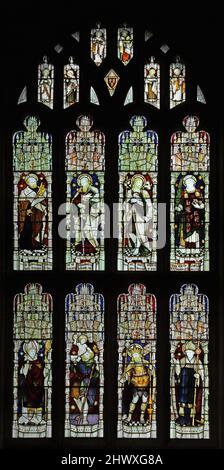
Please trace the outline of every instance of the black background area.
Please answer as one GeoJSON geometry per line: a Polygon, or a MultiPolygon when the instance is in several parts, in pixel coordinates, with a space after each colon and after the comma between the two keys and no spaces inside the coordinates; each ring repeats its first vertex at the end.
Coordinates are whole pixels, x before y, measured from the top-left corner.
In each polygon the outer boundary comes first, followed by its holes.
{"type": "Polygon", "coordinates": [[[203,8],[188,7],[171,4],[167,11],[162,5],[154,7],[148,3],[136,6],[114,4],[101,8],[94,5],[79,7],[70,2],[64,6],[36,3],[26,7],[9,4],[1,9],[1,76],[3,83],[1,87],[1,129],[0,152],[1,156],[0,215],[1,219],[0,310],[1,333],[0,406],[0,425],[1,447],[5,449],[118,449],[131,449],[224,448],[223,409],[223,347],[222,340],[224,332],[223,315],[223,252],[222,245],[223,223],[223,128],[222,43],[222,26],[218,11],[207,11],[203,8]],[[158,271],[150,273],[131,273],[117,272],[117,240],[105,240],[106,272],[65,272],[64,261],[65,243],[57,236],[57,228],[60,218],[57,214],[58,206],[64,201],[65,187],[64,156],[64,141],[66,133],[75,127],[76,117],[83,113],[92,114],[94,121],[93,129],[101,129],[106,135],[105,201],[110,205],[118,200],[117,149],[117,134],[128,127],[131,115],[142,114],[148,118],[148,128],[156,130],[159,135],[159,153],[158,202],[167,202],[167,243],[164,249],[158,252],[158,271]],[[210,440],[169,440],[169,296],[178,291],[184,282],[197,283],[200,292],[208,295],[210,300],[210,440]],[[27,282],[40,282],[43,286],[43,291],[52,294],[54,303],[53,324],[54,339],[53,360],[53,439],[11,439],[13,399],[12,390],[13,364],[12,331],[13,320],[12,305],[14,294],[22,292],[27,282]],[[200,116],[200,126],[211,133],[210,224],[210,248],[211,270],[206,273],[169,273],[169,205],[170,183],[169,165],[170,133],[182,128],[181,121],[189,112],[200,116]],[[92,282],[96,291],[105,296],[105,376],[104,411],[105,433],[102,439],[64,439],[64,298],[80,282],[92,282]],[[117,296],[128,289],[132,282],[140,282],[146,285],[147,291],[157,296],[157,381],[157,439],[116,439],[117,407],[117,343],[116,339],[117,317],[117,296]],[[24,117],[30,113],[37,114],[41,120],[41,129],[53,133],[53,240],[54,268],[52,272],[12,272],[13,246],[13,190],[11,134],[21,128],[24,117]],[[186,62],[188,78],[187,102],[169,111],[168,75],[169,63],[178,54],[186,62]],[[161,61],[161,98],[163,103],[161,111],[143,103],[143,64],[152,54],[161,61]],[[53,111],[36,102],[37,65],[46,53],[55,66],[55,105],[53,111]],[[66,110],[62,110],[62,69],[70,54],[80,63],[80,102],[66,110]],[[89,55],[89,32],[98,20],[107,28],[108,36],[107,57],[101,67],[96,67],[89,55]],[[125,68],[117,58],[116,40],[117,30],[124,22],[134,27],[134,57],[125,68]],[[103,79],[110,68],[114,68],[121,77],[114,96],[110,97],[103,79]],[[99,108],[89,103],[89,86],[94,86],[100,101],[99,108]],[[207,101],[206,106],[196,102],[196,84],[201,86],[207,101]],[[134,90],[134,103],[123,108],[123,103],[128,90],[133,84],[134,90]],[[17,107],[18,98],[25,84],[28,86],[28,102],[17,107]],[[144,43],[144,32],[147,28],[155,34],[148,42],[144,43]],[[79,45],[69,34],[80,30],[81,38],[79,45]],[[159,49],[165,42],[171,47],[166,56],[159,49]],[[54,50],[54,46],[59,43],[65,47],[59,55],[54,50]]]}

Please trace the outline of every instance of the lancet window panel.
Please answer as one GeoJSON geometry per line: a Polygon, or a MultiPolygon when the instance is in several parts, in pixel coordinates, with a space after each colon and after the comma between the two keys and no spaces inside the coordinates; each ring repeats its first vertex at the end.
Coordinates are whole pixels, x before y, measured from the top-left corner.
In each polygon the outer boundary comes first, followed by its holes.
{"type": "Polygon", "coordinates": [[[186,100],[186,67],[184,63],[182,63],[179,57],[176,57],[176,58],[175,62],[171,63],[170,66],[170,107],[171,109],[185,102],[186,100]]]}
{"type": "Polygon", "coordinates": [[[124,65],[128,65],[130,61],[133,57],[134,52],[133,49],[133,43],[134,39],[133,28],[125,26],[122,26],[124,27],[118,29],[118,47],[117,54],[118,52],[118,57],[123,64],[124,65]]]}
{"type": "Polygon", "coordinates": [[[154,57],[151,57],[149,61],[145,64],[144,69],[144,100],[147,104],[148,103],[157,108],[160,108],[160,64],[156,62],[154,57]]]}
{"type": "Polygon", "coordinates": [[[94,292],[94,287],[90,284],[80,284],[76,286],[75,293],[71,293],[66,296],[65,305],[66,324],[65,327],[66,359],[65,398],[65,437],[103,437],[104,432],[103,425],[103,411],[104,369],[103,362],[104,340],[104,299],[102,295],[94,292]]]}
{"type": "Polygon", "coordinates": [[[123,131],[119,136],[119,230],[118,253],[118,270],[131,271],[155,271],[157,268],[157,254],[156,250],[157,242],[157,180],[158,136],[156,132],[152,130],[145,130],[147,123],[145,116],[133,116],[130,122],[132,129],[123,131]]]}
{"type": "Polygon", "coordinates": [[[52,362],[52,319],[53,307],[51,295],[48,293],[42,293],[42,285],[30,283],[25,286],[24,293],[17,294],[14,298],[14,324],[13,331],[14,353],[13,394],[14,399],[13,410],[13,423],[12,436],[15,438],[48,438],[52,437],[52,419],[51,415],[52,405],[52,370],[51,366],[52,362]]]}
{"type": "Polygon", "coordinates": [[[53,109],[54,103],[54,65],[53,65],[48,62],[48,58],[49,57],[45,56],[43,57],[43,61],[38,67],[38,102],[39,102],[52,109],[53,109]]]}
{"type": "Polygon", "coordinates": [[[74,104],[79,102],[79,76],[80,72],[79,65],[74,63],[74,59],[71,55],[69,58],[69,63],[67,63],[64,67],[64,87],[63,108],[67,108],[73,105],[74,104]]]}
{"type": "Polygon", "coordinates": [[[209,171],[210,149],[210,141],[209,134],[203,130],[197,130],[199,123],[199,119],[194,116],[186,116],[183,121],[186,132],[178,131],[173,134],[171,140],[171,204],[170,208],[171,242],[170,267],[172,271],[209,271],[209,220],[210,216],[209,209],[209,171]]]}
{"type": "Polygon", "coordinates": [[[14,209],[13,213],[14,229],[14,270],[52,270],[52,138],[50,133],[39,131],[40,121],[36,116],[27,116],[24,121],[25,130],[17,131],[13,137],[13,159],[14,181],[14,209]]]}
{"type": "Polygon", "coordinates": [[[102,131],[96,130],[91,130],[93,123],[92,119],[88,116],[83,115],[78,117],[76,122],[79,130],[73,130],[69,132],[66,138],[66,164],[67,186],[67,233],[66,266],[66,270],[104,270],[105,257],[104,252],[104,184],[105,137],[102,131]]]}
{"type": "Polygon", "coordinates": [[[131,284],[128,289],[128,293],[120,294],[118,298],[118,405],[118,415],[117,434],[119,438],[157,438],[156,409],[156,339],[157,335],[156,331],[156,299],[154,295],[146,292],[146,287],[142,284],[131,284]]]}
{"type": "Polygon", "coordinates": [[[197,286],[193,284],[184,284],[181,288],[179,294],[173,294],[170,298],[170,349],[171,353],[170,374],[171,421],[170,422],[170,437],[176,439],[209,439],[209,433],[209,335],[209,303],[208,298],[205,294],[200,294],[197,286]]]}
{"type": "Polygon", "coordinates": [[[105,58],[106,58],[107,50],[107,32],[105,28],[101,28],[98,24],[98,27],[91,30],[90,48],[91,58],[97,66],[100,66],[105,58]]]}

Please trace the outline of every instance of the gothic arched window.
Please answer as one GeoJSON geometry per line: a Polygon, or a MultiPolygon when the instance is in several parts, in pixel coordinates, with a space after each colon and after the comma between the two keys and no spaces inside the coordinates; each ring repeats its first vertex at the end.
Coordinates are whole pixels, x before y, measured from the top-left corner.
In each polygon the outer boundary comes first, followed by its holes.
{"type": "Polygon", "coordinates": [[[84,443],[93,439],[115,448],[122,437],[126,447],[128,439],[135,438],[136,448],[150,445],[151,439],[162,448],[173,438],[179,447],[184,439],[197,439],[198,446],[216,446],[219,420],[217,400],[209,400],[211,396],[217,397],[218,365],[215,359],[215,332],[218,327],[218,268],[219,264],[218,225],[219,218],[217,173],[221,167],[216,146],[218,135],[218,120],[211,103],[211,95],[204,80],[184,47],[175,47],[175,41],[162,42],[163,30],[153,34],[148,28],[147,19],[141,22],[134,18],[126,23],[118,17],[115,21],[97,18],[75,19],[74,28],[56,36],[52,26],[52,41],[36,43],[30,66],[16,84],[11,80],[9,103],[10,116],[6,122],[6,144],[3,171],[3,215],[4,237],[1,272],[3,291],[2,302],[5,357],[12,356],[14,346],[14,362],[5,367],[4,396],[9,396],[4,415],[5,445],[14,446],[12,438],[51,438],[53,446],[78,447],[78,436],[84,443]],[[31,393],[35,373],[39,378],[39,390],[31,393]],[[212,288],[213,279],[217,281],[214,292],[212,288]],[[51,340],[55,346],[51,357],[51,340]],[[12,318],[14,296],[14,325],[12,318]],[[208,298],[211,312],[208,317],[208,298]]]}

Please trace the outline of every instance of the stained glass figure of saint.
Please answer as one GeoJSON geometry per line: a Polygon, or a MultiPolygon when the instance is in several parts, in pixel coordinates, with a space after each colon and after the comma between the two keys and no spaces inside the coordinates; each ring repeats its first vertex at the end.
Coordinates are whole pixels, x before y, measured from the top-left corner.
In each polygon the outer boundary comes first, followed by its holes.
{"type": "Polygon", "coordinates": [[[68,205],[67,220],[67,232],[68,230],[66,257],[66,268],[69,270],[100,270],[104,269],[104,239],[103,235],[104,219],[104,210],[103,206],[104,196],[104,149],[105,141],[104,134],[100,131],[91,129],[93,122],[88,116],[81,116],[77,119],[78,131],[70,131],[66,138],[66,160],[67,182],[67,201],[68,205]]]}
{"type": "Polygon", "coordinates": [[[175,62],[170,65],[170,107],[171,109],[176,106],[182,103],[186,100],[186,69],[185,64],[181,63],[179,57],[177,57],[175,62]]]}
{"type": "Polygon", "coordinates": [[[170,437],[176,439],[202,439],[209,438],[209,402],[208,350],[209,332],[209,325],[208,321],[209,307],[208,299],[206,295],[198,293],[198,287],[193,284],[186,284],[181,287],[180,294],[173,294],[170,299],[170,338],[171,358],[170,381],[171,409],[170,437]]]}
{"type": "Polygon", "coordinates": [[[97,66],[100,66],[103,60],[105,59],[106,55],[106,29],[104,28],[100,28],[100,26],[99,25],[96,29],[92,29],[91,32],[91,44],[90,49],[91,47],[91,58],[97,66]]]}
{"type": "Polygon", "coordinates": [[[133,284],[129,286],[128,294],[121,294],[118,298],[118,343],[119,351],[118,374],[118,428],[117,426],[118,437],[131,438],[156,438],[156,300],[154,295],[146,293],[146,289],[144,285],[140,284],[133,284]]]}
{"type": "Polygon", "coordinates": [[[94,287],[90,284],[79,284],[76,288],[75,293],[67,294],[65,303],[66,315],[66,388],[65,433],[65,437],[103,437],[103,385],[104,381],[103,362],[104,332],[104,300],[101,294],[94,293],[94,287]]]}
{"type": "Polygon", "coordinates": [[[125,66],[129,63],[133,56],[133,28],[128,27],[124,26],[124,27],[118,29],[118,57],[122,62],[125,66]]]}
{"type": "Polygon", "coordinates": [[[43,58],[43,63],[39,64],[38,69],[38,102],[42,103],[47,106],[53,109],[54,91],[54,67],[52,64],[48,63],[48,59],[45,55],[43,58]]]}
{"type": "Polygon", "coordinates": [[[193,116],[187,116],[183,122],[187,132],[179,131],[173,134],[171,140],[171,210],[170,214],[171,224],[171,270],[178,271],[209,271],[209,164],[210,141],[208,133],[204,131],[195,131],[199,124],[198,118],[193,116]]]}
{"type": "Polygon", "coordinates": [[[133,131],[123,131],[119,136],[119,200],[120,204],[119,219],[118,269],[134,271],[141,270],[147,270],[152,271],[156,269],[157,207],[157,159],[158,137],[155,131],[145,129],[148,120],[143,116],[133,116],[130,121],[133,131]]]}
{"type": "Polygon", "coordinates": [[[42,293],[42,286],[39,284],[27,284],[23,293],[16,295],[14,299],[14,327],[13,331],[14,345],[14,365],[13,388],[14,401],[13,412],[13,429],[12,434],[14,438],[49,438],[52,434],[51,411],[52,377],[51,365],[52,343],[52,299],[49,293],[42,293]]]}
{"type": "Polygon", "coordinates": [[[160,66],[159,64],[155,62],[155,58],[151,56],[150,62],[146,63],[144,69],[144,101],[158,108],[160,108],[160,66]]]}
{"type": "Polygon", "coordinates": [[[24,122],[26,130],[16,132],[13,137],[14,171],[14,270],[47,270],[52,269],[52,214],[51,191],[52,149],[52,142],[51,135],[45,132],[38,131],[41,122],[34,116],[28,116],[24,122]]]}
{"type": "Polygon", "coordinates": [[[78,102],[79,102],[79,65],[75,64],[74,65],[74,60],[72,56],[69,59],[69,64],[65,65],[64,68],[64,108],[66,108],[78,102]]]}

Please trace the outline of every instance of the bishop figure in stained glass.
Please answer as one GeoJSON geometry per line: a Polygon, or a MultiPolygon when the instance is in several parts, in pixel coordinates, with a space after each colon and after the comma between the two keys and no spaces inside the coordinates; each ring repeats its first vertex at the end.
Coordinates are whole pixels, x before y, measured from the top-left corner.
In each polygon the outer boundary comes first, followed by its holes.
{"type": "Polygon", "coordinates": [[[209,396],[208,358],[208,298],[204,295],[198,293],[198,287],[193,284],[186,284],[181,287],[180,294],[173,294],[170,299],[170,336],[171,358],[170,383],[171,403],[171,413],[170,434],[171,438],[209,438],[208,394],[209,396]]]}

